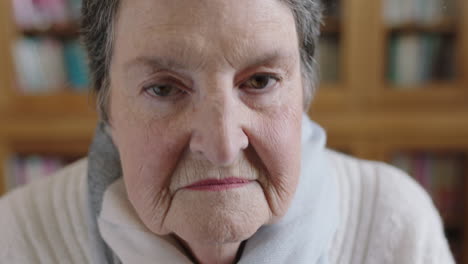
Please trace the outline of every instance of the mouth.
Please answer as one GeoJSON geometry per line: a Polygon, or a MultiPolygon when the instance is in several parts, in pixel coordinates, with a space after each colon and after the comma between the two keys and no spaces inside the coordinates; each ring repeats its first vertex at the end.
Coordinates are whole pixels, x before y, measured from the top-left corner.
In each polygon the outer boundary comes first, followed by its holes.
{"type": "Polygon", "coordinates": [[[185,187],[185,189],[201,191],[219,191],[236,188],[242,187],[250,183],[251,183],[251,181],[246,179],[231,177],[232,178],[220,179],[209,179],[200,181],[185,187]]]}

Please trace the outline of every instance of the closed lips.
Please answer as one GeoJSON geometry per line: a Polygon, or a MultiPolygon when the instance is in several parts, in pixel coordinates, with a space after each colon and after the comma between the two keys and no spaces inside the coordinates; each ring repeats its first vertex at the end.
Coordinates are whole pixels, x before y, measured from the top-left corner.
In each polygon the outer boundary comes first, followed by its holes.
{"type": "Polygon", "coordinates": [[[250,180],[240,178],[236,178],[232,177],[233,178],[219,179],[210,179],[199,181],[184,188],[187,188],[185,189],[198,190],[211,190],[215,191],[218,190],[222,190],[231,188],[235,188],[243,186],[251,182],[250,180]]]}

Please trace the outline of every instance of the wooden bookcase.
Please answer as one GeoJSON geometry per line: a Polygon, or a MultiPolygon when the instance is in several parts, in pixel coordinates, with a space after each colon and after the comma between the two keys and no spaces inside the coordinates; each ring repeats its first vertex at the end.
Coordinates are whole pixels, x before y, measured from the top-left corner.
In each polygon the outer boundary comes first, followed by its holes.
{"type": "MultiPolygon", "coordinates": [[[[390,27],[383,22],[382,1],[370,0],[340,0],[340,18],[327,18],[323,31],[330,34],[339,34],[339,80],[331,83],[322,83],[309,112],[310,116],[327,130],[329,146],[366,159],[390,161],[392,153],[399,151],[422,151],[439,152],[450,151],[468,154],[468,1],[457,0],[458,14],[456,22],[446,21],[435,25],[423,26],[412,24],[390,27]],[[387,54],[389,35],[393,32],[409,32],[423,32],[448,33],[456,35],[455,45],[457,76],[453,81],[423,83],[417,88],[409,90],[398,89],[386,80],[387,54]]],[[[57,28],[44,32],[27,32],[16,29],[11,10],[11,1],[0,1],[0,177],[5,170],[8,157],[17,154],[28,154],[61,155],[69,157],[85,156],[92,137],[97,118],[94,108],[93,99],[86,95],[67,92],[44,96],[33,96],[23,95],[18,92],[11,50],[14,40],[23,34],[57,34],[61,35],[76,34],[76,27],[57,28]]],[[[468,252],[468,175],[465,174],[462,199],[465,205],[459,226],[454,227],[459,240],[460,252],[468,252]]],[[[0,181],[0,194],[6,191],[4,181],[0,181]]],[[[468,254],[464,253],[461,263],[468,263],[468,254]]]]}
{"type": "Polygon", "coordinates": [[[52,94],[34,95],[23,94],[19,92],[15,70],[12,49],[16,40],[22,36],[44,36],[58,38],[71,38],[78,37],[78,26],[74,24],[56,26],[44,31],[18,29],[13,19],[11,0],[0,2],[0,109],[0,179],[0,194],[6,193],[6,179],[5,172],[9,169],[8,162],[14,155],[31,155],[62,156],[70,160],[86,156],[96,124],[97,116],[94,110],[95,106],[92,97],[86,94],[74,92],[65,88],[58,92],[52,94]]]}

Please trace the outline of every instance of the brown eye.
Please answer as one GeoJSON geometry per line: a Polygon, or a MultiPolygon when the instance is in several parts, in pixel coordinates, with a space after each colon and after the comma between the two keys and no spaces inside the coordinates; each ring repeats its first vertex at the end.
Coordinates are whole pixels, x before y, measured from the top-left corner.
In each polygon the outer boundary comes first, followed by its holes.
{"type": "Polygon", "coordinates": [[[155,85],[149,86],[149,87],[145,89],[152,95],[160,97],[167,97],[175,95],[181,91],[177,88],[173,86],[168,84],[163,84],[165,85],[155,85]]]}
{"type": "Polygon", "coordinates": [[[264,89],[270,87],[270,86],[275,84],[278,80],[272,76],[268,75],[256,75],[252,77],[245,83],[245,86],[247,86],[247,88],[258,90],[264,89]]]}

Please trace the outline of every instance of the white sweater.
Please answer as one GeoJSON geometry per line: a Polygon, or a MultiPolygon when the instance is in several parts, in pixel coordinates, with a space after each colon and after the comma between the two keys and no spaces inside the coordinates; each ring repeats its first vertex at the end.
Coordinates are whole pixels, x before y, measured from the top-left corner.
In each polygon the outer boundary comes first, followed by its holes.
{"type": "MultiPolygon", "coordinates": [[[[440,218],[427,194],[409,177],[400,171],[382,163],[363,161],[330,151],[329,155],[339,187],[340,201],[340,223],[329,253],[330,263],[351,264],[382,264],[386,263],[405,264],[449,264],[454,263],[445,238],[440,218]]],[[[0,199],[0,263],[80,263],[91,263],[91,251],[88,236],[87,183],[87,161],[83,160],[69,166],[52,177],[16,190],[0,199]]]]}

